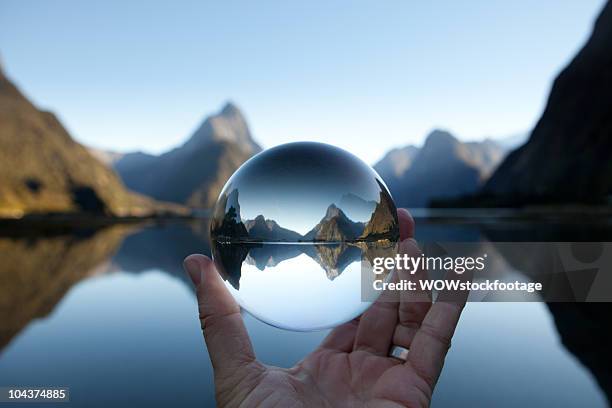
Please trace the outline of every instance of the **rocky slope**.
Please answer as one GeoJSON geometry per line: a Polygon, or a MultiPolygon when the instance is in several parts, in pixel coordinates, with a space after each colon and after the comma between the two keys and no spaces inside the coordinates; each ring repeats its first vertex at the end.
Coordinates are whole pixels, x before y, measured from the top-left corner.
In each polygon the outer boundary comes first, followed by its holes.
{"type": "Polygon", "coordinates": [[[592,35],[583,48],[555,80],[544,112],[534,129],[527,143],[510,154],[499,167],[484,187],[483,193],[494,205],[519,205],[539,203],[566,203],[570,202],[597,203],[609,200],[612,189],[612,3],[607,3],[596,22],[592,35]]]}
{"type": "Polygon", "coordinates": [[[361,236],[364,230],[364,224],[359,222],[354,222],[347,217],[342,210],[338,208],[335,204],[331,204],[328,208],[325,215],[317,225],[310,231],[303,236],[302,240],[307,241],[336,241],[336,242],[356,240],[361,236]]]}
{"type": "Polygon", "coordinates": [[[219,113],[206,119],[185,144],[159,156],[137,153],[127,154],[115,163],[115,168],[127,186],[132,189],[157,199],[203,208],[211,208],[224,184],[234,171],[245,161],[261,149],[253,139],[243,116],[237,107],[229,102],[219,113]]]}
{"type": "Polygon", "coordinates": [[[18,217],[28,213],[71,212],[85,212],[115,216],[144,215],[154,211],[155,205],[151,200],[127,191],[116,174],[91,155],[87,149],[72,139],[60,122],[52,113],[39,110],[8,80],[0,68],[0,216],[18,217]]]}
{"type": "Polygon", "coordinates": [[[422,148],[418,149],[411,146],[401,149],[396,149],[383,158],[375,167],[389,188],[395,201],[398,206],[413,207],[426,207],[434,199],[454,197],[470,193],[476,191],[490,175],[492,171],[503,158],[505,151],[501,146],[491,140],[486,140],[482,142],[461,142],[448,132],[436,130],[429,134],[422,148]]]}
{"type": "Polygon", "coordinates": [[[360,238],[369,241],[381,239],[388,239],[395,240],[399,238],[399,224],[397,216],[397,209],[391,198],[386,192],[385,188],[381,185],[380,199],[374,210],[370,219],[366,224],[360,238]]]}

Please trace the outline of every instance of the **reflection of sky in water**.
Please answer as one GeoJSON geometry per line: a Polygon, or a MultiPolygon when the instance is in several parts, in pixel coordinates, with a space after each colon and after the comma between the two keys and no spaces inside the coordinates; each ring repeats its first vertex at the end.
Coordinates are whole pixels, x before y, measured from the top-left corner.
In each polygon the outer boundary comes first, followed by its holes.
{"type": "MultiPolygon", "coordinates": [[[[186,286],[161,272],[153,271],[137,276],[120,273],[87,280],[75,286],[47,319],[33,322],[4,349],[0,361],[0,385],[70,385],[72,402],[61,406],[107,407],[112,406],[151,407],[184,406],[189,407],[214,406],[214,392],[211,368],[201,335],[195,297],[186,286]]],[[[606,403],[591,376],[561,345],[545,305],[536,303],[478,303],[467,306],[455,335],[442,376],[434,394],[433,406],[513,407],[520,406],[574,406],[605,407],[606,403]]],[[[245,319],[257,354],[265,363],[286,366],[293,365],[316,347],[327,332],[298,333],[276,329],[246,315],[245,319]]]]}
{"type": "Polygon", "coordinates": [[[277,327],[300,330],[328,327],[350,320],[366,309],[369,303],[361,301],[361,265],[359,261],[351,263],[339,276],[332,280],[327,277],[324,270],[311,258],[304,253],[296,257],[286,260],[273,267],[268,267],[263,271],[247,263],[243,263],[241,273],[240,290],[236,291],[229,283],[226,285],[243,306],[255,316],[277,327]]]}

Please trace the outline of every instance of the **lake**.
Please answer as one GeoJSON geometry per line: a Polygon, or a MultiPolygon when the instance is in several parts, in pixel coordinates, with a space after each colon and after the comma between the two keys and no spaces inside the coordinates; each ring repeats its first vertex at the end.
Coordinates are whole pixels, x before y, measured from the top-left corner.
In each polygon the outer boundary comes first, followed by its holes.
{"type": "MultiPolygon", "coordinates": [[[[117,225],[98,230],[46,231],[35,234],[8,232],[0,234],[0,386],[66,386],[70,388],[70,405],[94,407],[123,406],[178,406],[197,407],[214,405],[212,370],[201,333],[194,291],[181,266],[184,256],[197,252],[210,255],[206,221],[191,223],[172,222],[146,225],[117,225]]],[[[601,375],[602,369],[594,362],[587,367],[580,361],[590,361],[581,348],[571,347],[572,353],[561,343],[559,327],[569,341],[584,328],[584,321],[570,316],[574,309],[535,302],[509,303],[474,303],[468,304],[459,324],[444,370],[434,395],[433,406],[514,407],[518,406],[603,407],[608,403],[593,373],[601,375]]],[[[610,240],[610,225],[579,225],[503,222],[470,223],[417,217],[417,240],[472,241],[502,240],[571,239],[610,240]]],[[[287,367],[298,361],[315,348],[328,331],[292,332],[268,326],[245,313],[245,320],[258,357],[265,363],[287,367]]],[[[609,303],[592,306],[609,316],[609,303]]]]}

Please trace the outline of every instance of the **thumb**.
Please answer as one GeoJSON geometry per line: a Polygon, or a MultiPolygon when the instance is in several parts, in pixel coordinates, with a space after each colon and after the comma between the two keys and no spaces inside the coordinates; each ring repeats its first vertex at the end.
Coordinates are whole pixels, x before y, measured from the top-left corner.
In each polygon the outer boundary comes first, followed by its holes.
{"type": "Polygon", "coordinates": [[[199,310],[199,315],[208,351],[216,376],[223,378],[232,377],[246,371],[245,368],[256,361],[252,346],[237,303],[226,288],[211,259],[203,255],[191,255],[184,260],[184,267],[196,287],[199,310]]]}

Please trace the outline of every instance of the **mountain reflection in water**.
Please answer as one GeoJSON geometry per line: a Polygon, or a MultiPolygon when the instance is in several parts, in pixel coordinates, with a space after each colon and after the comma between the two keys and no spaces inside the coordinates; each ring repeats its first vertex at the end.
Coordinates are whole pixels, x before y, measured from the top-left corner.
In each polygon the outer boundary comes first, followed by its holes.
{"type": "MultiPolygon", "coordinates": [[[[137,274],[159,271],[180,282],[193,293],[192,287],[182,269],[182,259],[192,253],[212,254],[208,238],[208,222],[170,223],[162,225],[112,226],[97,230],[77,230],[60,232],[38,231],[16,233],[4,230],[0,234],[0,385],[12,384],[17,374],[32,364],[26,360],[9,358],[20,348],[49,346],[46,338],[32,338],[27,334],[34,322],[52,321],[54,310],[79,282],[94,276],[137,274]]],[[[612,365],[611,354],[607,349],[612,340],[609,324],[610,304],[550,304],[550,309],[563,343],[594,375],[599,385],[609,397],[611,388],[609,369],[612,365]]],[[[573,240],[582,239],[610,241],[610,225],[576,226],[564,224],[544,226],[518,223],[477,225],[442,222],[425,222],[417,219],[417,240],[481,241],[485,244],[489,236],[497,240],[573,240]]],[[[332,279],[361,254],[361,250],[355,247],[343,248],[339,246],[314,250],[291,246],[284,248],[253,247],[246,253],[245,262],[261,270],[285,261],[297,255],[306,255],[322,265],[322,272],[332,279]]],[[[313,335],[313,343],[302,344],[310,335],[267,329],[246,318],[257,349],[259,342],[272,349],[263,353],[278,364],[291,363],[278,353],[289,355],[309,352],[321,336],[313,335]],[[284,351],[277,341],[294,345],[284,351]]],[[[448,384],[457,378],[445,380],[443,375],[437,394],[439,401],[446,401],[447,392],[455,396],[461,391],[448,384]]],[[[55,366],[52,371],[57,385],[64,385],[74,361],[65,367],[55,366]]],[[[455,373],[453,361],[461,355],[461,350],[451,350],[447,364],[449,373],[455,373]]],[[[550,381],[568,377],[568,371],[546,371],[550,381]]],[[[198,387],[206,384],[206,395],[212,396],[212,378],[199,378],[198,387]]],[[[470,335],[462,330],[475,330],[466,323],[466,328],[459,324],[458,337],[470,335]]],[[[601,402],[597,397],[577,394],[577,398],[601,402]]],[[[485,307],[495,311],[502,306],[488,304],[467,307],[485,307]]],[[[37,373],[28,370],[26,377],[37,383],[37,373]]],[[[157,324],[167,326],[169,317],[159,317],[157,324]]],[[[519,342],[527,333],[518,331],[514,341],[519,342]]],[[[520,316],[521,321],[528,327],[531,316],[520,316]]],[[[526,305],[508,304],[509,308],[518,310],[526,305]]],[[[514,264],[499,254],[500,262],[514,264]]],[[[204,357],[196,363],[206,366],[208,362],[204,357]]],[[[192,315],[183,318],[195,320],[195,305],[192,315]]],[[[514,355],[511,348],[499,352],[514,355]]],[[[472,338],[469,344],[478,344],[478,338],[472,338]]],[[[469,321],[469,309],[462,320],[469,321]]],[[[495,360],[481,363],[495,366],[495,360]]],[[[170,396],[174,384],[167,384],[170,396]]],[[[113,330],[113,324],[104,324],[109,330],[113,330]]],[[[554,342],[549,345],[549,349],[558,347],[554,342]]],[[[76,332],[58,335],[75,336],[76,332]]],[[[496,325],[485,320],[481,324],[496,325]]],[[[86,353],[79,358],[88,360],[86,353]]],[[[112,296],[107,302],[114,303],[112,296]]],[[[463,364],[465,370],[472,370],[463,364]]]]}
{"type": "Polygon", "coordinates": [[[317,263],[330,281],[334,280],[350,265],[363,259],[368,261],[371,266],[374,257],[393,256],[396,252],[396,245],[388,241],[346,243],[342,242],[334,243],[306,243],[215,243],[212,247],[212,252],[218,267],[223,278],[231,283],[234,289],[239,290],[243,264],[253,265],[263,272],[267,268],[275,268],[282,262],[305,254],[317,263]]]}

